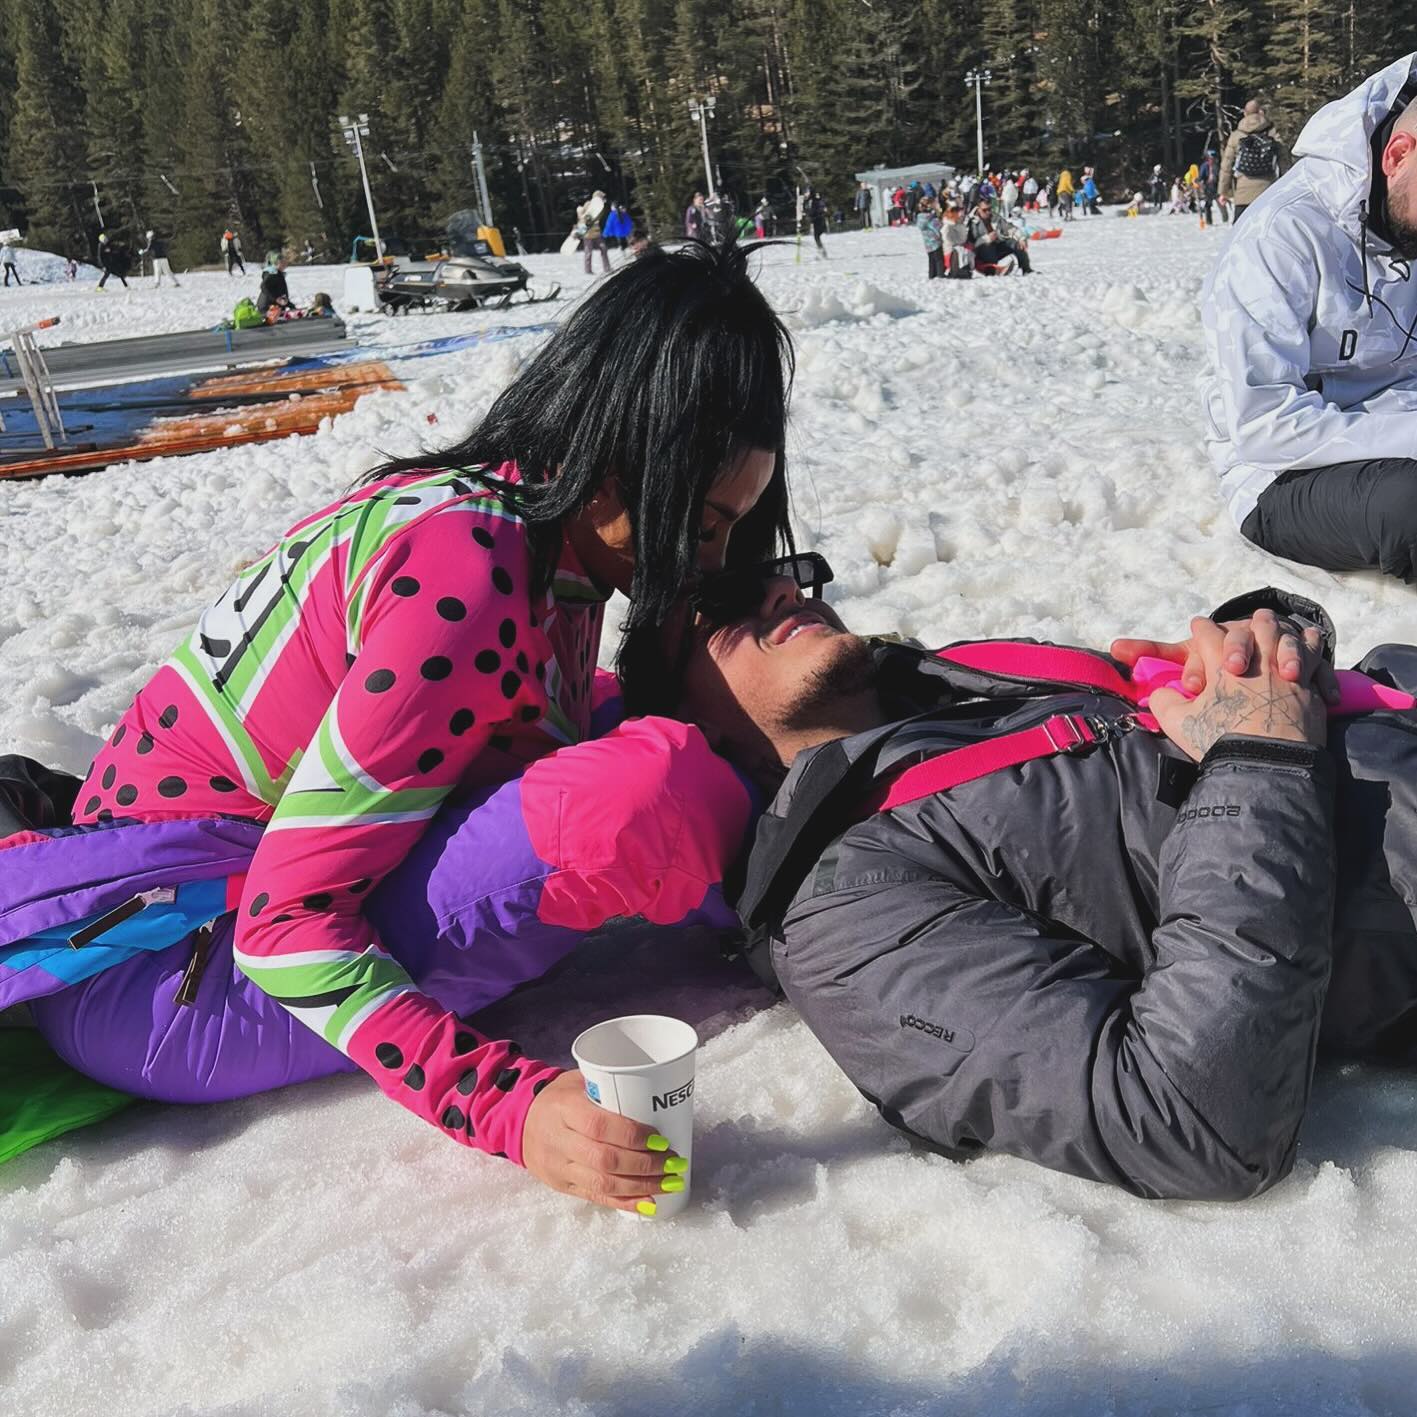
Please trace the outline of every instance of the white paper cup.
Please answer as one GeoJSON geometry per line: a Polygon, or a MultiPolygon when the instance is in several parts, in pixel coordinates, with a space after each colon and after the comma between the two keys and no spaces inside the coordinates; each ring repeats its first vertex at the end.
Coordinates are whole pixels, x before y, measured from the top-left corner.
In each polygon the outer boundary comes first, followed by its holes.
{"type": "Polygon", "coordinates": [[[667,1139],[673,1152],[690,1163],[682,1193],[654,1193],[657,1218],[669,1218],[687,1207],[691,1187],[696,1031],[685,1022],[667,1016],[637,1015],[608,1020],[582,1032],[572,1044],[572,1054],[585,1080],[587,1095],[601,1107],[645,1124],[667,1139]]]}

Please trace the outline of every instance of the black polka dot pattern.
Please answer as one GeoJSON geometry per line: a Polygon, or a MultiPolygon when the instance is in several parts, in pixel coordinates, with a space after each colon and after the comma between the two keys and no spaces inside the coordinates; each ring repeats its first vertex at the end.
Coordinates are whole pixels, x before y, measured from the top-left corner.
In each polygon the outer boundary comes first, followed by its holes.
{"type": "Polygon", "coordinates": [[[424,679],[436,682],[447,678],[452,670],[451,660],[444,656],[434,656],[425,660],[420,667],[420,673],[424,679]]]}
{"type": "Polygon", "coordinates": [[[513,579],[508,571],[501,567],[495,567],[492,572],[491,577],[492,584],[496,590],[503,594],[509,595],[513,593],[514,587],[513,579]]]}
{"type": "Polygon", "coordinates": [[[474,541],[485,549],[490,550],[495,547],[495,539],[487,529],[481,526],[475,526],[472,531],[472,537],[474,541]]]}
{"type": "Polygon", "coordinates": [[[100,822],[109,822],[113,820],[113,812],[107,808],[103,808],[96,813],[95,821],[100,822]]]}
{"type": "Polygon", "coordinates": [[[388,669],[378,669],[367,676],[364,687],[369,693],[382,693],[392,688],[396,681],[396,677],[393,671],[388,669]]]}
{"type": "Polygon", "coordinates": [[[537,720],[541,717],[541,711],[536,705],[524,705],[521,711],[522,720],[528,724],[537,720]]]}
{"type": "Polygon", "coordinates": [[[182,796],[187,790],[187,783],[182,777],[171,775],[160,780],[157,786],[157,790],[160,795],[170,799],[182,796]]]}
{"type": "Polygon", "coordinates": [[[456,1085],[457,1091],[465,1096],[470,1095],[475,1090],[478,1079],[478,1070],[474,1067],[470,1067],[461,1074],[456,1085]]]}
{"type": "Polygon", "coordinates": [[[378,1044],[375,1049],[375,1056],[378,1062],[384,1067],[391,1070],[400,1067],[403,1062],[403,1055],[401,1050],[395,1043],[385,1041],[378,1044]]]}
{"type": "Polygon", "coordinates": [[[249,914],[253,917],[257,916],[269,903],[269,894],[262,892],[252,899],[249,909],[249,914]]]}
{"type": "Polygon", "coordinates": [[[454,1105],[450,1105],[445,1108],[440,1119],[443,1126],[450,1130],[460,1129],[464,1124],[466,1119],[463,1110],[454,1105]]]}
{"type": "Polygon", "coordinates": [[[426,1079],[424,1071],[419,1065],[415,1064],[408,1069],[402,1080],[405,1086],[414,1091],[419,1091],[424,1087],[426,1079]]]}
{"type": "Polygon", "coordinates": [[[135,802],[138,795],[137,788],[129,783],[118,788],[115,799],[120,806],[128,806],[135,802]]]}
{"type": "Polygon", "coordinates": [[[516,627],[514,621],[510,619],[504,619],[499,626],[498,637],[504,648],[510,649],[516,643],[516,627]]]}
{"type": "Polygon", "coordinates": [[[155,739],[148,733],[144,732],[137,741],[136,748],[136,752],[140,755],[145,755],[151,752],[155,745],[155,739]]]}
{"type": "Polygon", "coordinates": [[[520,1070],[513,1068],[504,1068],[497,1073],[493,1080],[494,1087],[504,1092],[508,1092],[512,1090],[520,1078],[520,1070]]]}
{"type": "Polygon", "coordinates": [[[178,719],[178,709],[176,705],[170,705],[159,715],[158,724],[165,729],[171,729],[176,723],[178,719]]]}
{"type": "Polygon", "coordinates": [[[126,734],[126,725],[120,724],[116,729],[112,737],[111,742],[112,746],[119,746],[122,742],[126,734]]]}
{"type": "Polygon", "coordinates": [[[529,672],[529,662],[525,652],[518,652],[516,659],[517,665],[521,673],[525,674],[529,672]]]}
{"type": "Polygon", "coordinates": [[[238,790],[237,783],[222,775],[217,775],[209,778],[209,786],[215,791],[226,793],[238,790]]]}
{"type": "Polygon", "coordinates": [[[549,1077],[539,1080],[533,1087],[532,1092],[533,1096],[539,1095],[554,1079],[549,1077]]]}
{"type": "Polygon", "coordinates": [[[366,877],[358,880],[351,884],[349,889],[352,894],[361,894],[369,889],[373,883],[372,878],[366,877]]]}
{"type": "Polygon", "coordinates": [[[420,584],[415,578],[408,576],[400,576],[393,580],[390,587],[393,594],[402,597],[410,597],[416,595],[420,589],[420,584]]]}
{"type": "Polygon", "coordinates": [[[113,764],[109,764],[104,771],[100,780],[101,787],[106,790],[113,787],[116,777],[116,766],[113,764]]]}
{"type": "Polygon", "coordinates": [[[490,649],[482,650],[474,659],[474,666],[480,672],[489,674],[495,672],[500,666],[501,661],[497,651],[490,649]]]}
{"type": "Polygon", "coordinates": [[[444,754],[436,748],[431,748],[421,753],[417,761],[418,771],[425,773],[430,772],[440,765],[444,760],[444,754]]]}
{"type": "Polygon", "coordinates": [[[509,671],[503,677],[501,681],[501,691],[504,697],[509,700],[515,697],[520,687],[521,681],[517,674],[509,671]]]}
{"type": "Polygon", "coordinates": [[[467,613],[464,603],[455,597],[447,596],[439,599],[435,607],[438,615],[447,621],[456,622],[463,620],[467,613]]]}
{"type": "Polygon", "coordinates": [[[303,898],[302,904],[305,909],[317,912],[327,910],[333,899],[331,894],[322,892],[309,895],[303,898]]]}
{"type": "Polygon", "coordinates": [[[453,1041],[453,1055],[458,1056],[471,1052],[480,1045],[476,1035],[465,1031],[458,1031],[455,1035],[453,1041]]]}
{"type": "Polygon", "coordinates": [[[474,712],[469,709],[459,709],[452,716],[449,723],[449,730],[455,736],[460,736],[475,724],[476,719],[474,712]]]}
{"type": "Polygon", "coordinates": [[[85,815],[92,815],[99,807],[101,803],[101,798],[97,796],[92,796],[85,804],[83,811],[85,815]]]}

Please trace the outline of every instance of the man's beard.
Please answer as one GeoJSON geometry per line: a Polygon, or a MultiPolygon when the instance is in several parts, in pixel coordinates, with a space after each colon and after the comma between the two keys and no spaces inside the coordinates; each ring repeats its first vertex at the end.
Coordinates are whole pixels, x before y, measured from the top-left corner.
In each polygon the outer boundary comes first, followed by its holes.
{"type": "Polygon", "coordinates": [[[1410,261],[1417,260],[1417,221],[1413,221],[1410,209],[1415,203],[1409,200],[1406,204],[1409,210],[1400,214],[1396,209],[1391,194],[1384,203],[1384,213],[1387,232],[1394,254],[1403,259],[1410,261]]]}
{"type": "Polygon", "coordinates": [[[859,636],[847,634],[837,640],[835,653],[825,662],[816,667],[803,681],[795,698],[783,710],[779,725],[781,729],[796,732],[838,727],[843,700],[855,699],[874,690],[877,677],[876,665],[869,644],[859,636]]]}

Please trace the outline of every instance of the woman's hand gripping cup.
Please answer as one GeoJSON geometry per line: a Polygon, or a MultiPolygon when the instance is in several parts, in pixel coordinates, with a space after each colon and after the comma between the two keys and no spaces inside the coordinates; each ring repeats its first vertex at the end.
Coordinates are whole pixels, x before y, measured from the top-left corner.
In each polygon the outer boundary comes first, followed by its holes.
{"type": "Polygon", "coordinates": [[[523,1133],[523,1156],[526,1169],[552,1189],[611,1208],[652,1216],[665,1196],[684,1191],[688,1160],[672,1151],[666,1139],[649,1126],[599,1106],[587,1094],[585,1077],[574,1069],[560,1075],[539,1093],[528,1112],[523,1133]]]}

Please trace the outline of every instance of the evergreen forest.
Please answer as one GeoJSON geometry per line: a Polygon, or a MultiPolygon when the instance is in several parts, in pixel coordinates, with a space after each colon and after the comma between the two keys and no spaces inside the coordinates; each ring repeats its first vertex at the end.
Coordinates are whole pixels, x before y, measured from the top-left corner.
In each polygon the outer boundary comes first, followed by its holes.
{"type": "Polygon", "coordinates": [[[341,260],[368,225],[358,166],[335,118],[367,113],[369,179],[384,237],[416,249],[438,245],[449,213],[476,205],[472,141],[480,140],[495,222],[535,251],[558,244],[572,224],[575,203],[600,188],[654,235],[673,231],[692,192],[705,186],[701,136],[689,103],[713,97],[708,137],[718,185],[747,207],[766,194],[786,216],[795,186],[810,183],[844,203],[859,169],[934,161],[975,168],[975,94],[965,75],[988,70],[981,98],[987,164],[1050,171],[1062,163],[1094,163],[1105,197],[1122,197],[1156,161],[1176,173],[1226,136],[1247,97],[1263,97],[1281,139],[1291,142],[1308,113],[1417,45],[1417,8],[1408,0],[930,0],[244,0],[0,0],[0,224],[21,226],[34,246],[89,257],[101,226],[132,241],[152,227],[167,235],[177,264],[215,263],[222,227],[237,226],[249,257],[268,246],[313,244],[322,257],[341,260]]]}

